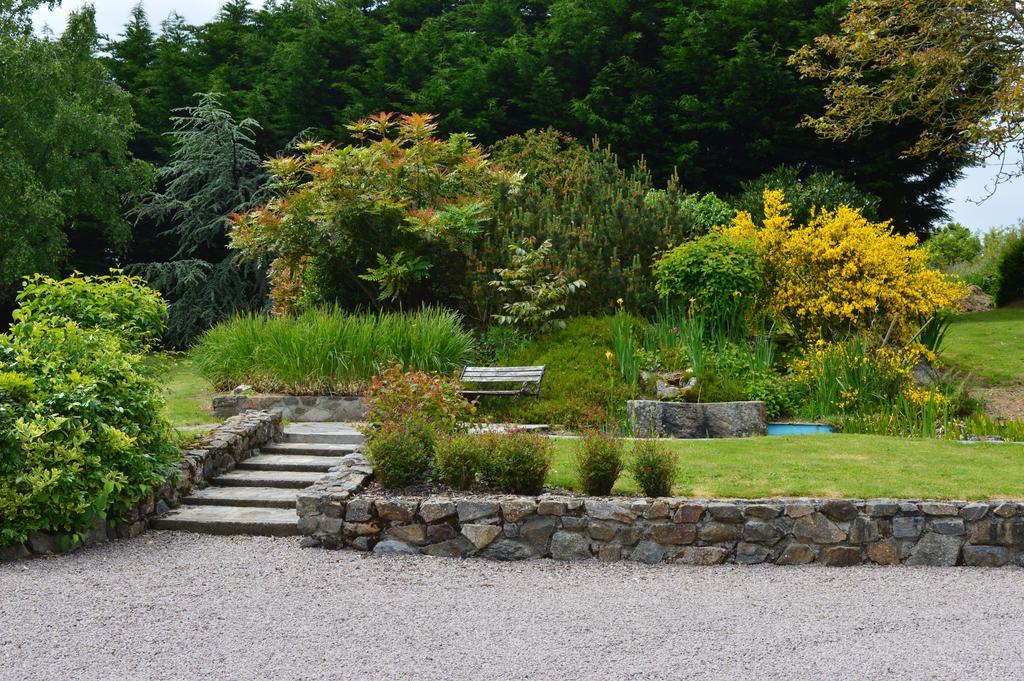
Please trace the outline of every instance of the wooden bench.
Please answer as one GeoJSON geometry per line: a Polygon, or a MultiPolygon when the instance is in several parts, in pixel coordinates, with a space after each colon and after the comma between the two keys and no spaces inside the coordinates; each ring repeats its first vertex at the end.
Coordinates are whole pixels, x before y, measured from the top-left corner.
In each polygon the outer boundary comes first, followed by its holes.
{"type": "Polygon", "coordinates": [[[539,397],[541,384],[547,366],[540,366],[482,367],[464,367],[459,380],[465,383],[482,384],[518,384],[518,388],[512,389],[498,389],[464,390],[461,394],[470,399],[486,396],[503,396],[519,398],[525,396],[539,397]]]}

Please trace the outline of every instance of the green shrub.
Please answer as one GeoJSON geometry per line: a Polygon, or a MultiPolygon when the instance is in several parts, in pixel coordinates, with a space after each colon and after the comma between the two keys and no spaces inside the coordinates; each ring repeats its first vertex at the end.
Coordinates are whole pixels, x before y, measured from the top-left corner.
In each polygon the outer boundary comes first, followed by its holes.
{"type": "Polygon", "coordinates": [[[463,490],[471,488],[475,482],[485,450],[486,439],[475,435],[461,434],[436,443],[434,449],[435,467],[439,481],[458,489],[463,490]]]}
{"type": "Polygon", "coordinates": [[[398,488],[416,484],[428,480],[434,452],[434,433],[428,425],[420,421],[410,420],[403,422],[394,422],[386,424],[376,431],[369,439],[367,447],[367,458],[373,465],[376,478],[385,488],[398,488]]]}
{"type": "Polygon", "coordinates": [[[922,244],[929,250],[929,264],[934,267],[945,270],[958,263],[971,262],[980,256],[983,250],[982,240],[968,229],[957,223],[951,222],[935,232],[922,244]]]}
{"type": "Polygon", "coordinates": [[[159,293],[149,288],[142,278],[122,275],[114,269],[110,275],[88,276],[77,273],[60,281],[38,274],[26,278],[25,283],[17,298],[19,307],[14,314],[14,322],[27,324],[44,322],[54,324],[71,321],[83,328],[100,329],[116,335],[127,350],[136,351],[146,350],[159,342],[167,319],[167,306],[159,293]]]}
{"type": "Polygon", "coordinates": [[[374,378],[366,395],[367,411],[365,419],[370,425],[371,430],[392,423],[399,423],[412,419],[420,421],[439,433],[452,434],[461,429],[476,410],[460,393],[460,384],[452,378],[420,371],[404,372],[396,365],[374,378]]]}
{"type": "Polygon", "coordinates": [[[79,541],[95,517],[118,519],[135,503],[167,479],[179,454],[174,433],[162,415],[162,400],[158,386],[136,370],[141,358],[122,351],[119,338],[103,330],[81,328],[67,320],[62,324],[16,323],[9,335],[0,337],[0,522],[0,546],[23,541],[31,532],[42,531],[61,535],[68,544],[79,541]]]}
{"type": "Polygon", "coordinates": [[[719,323],[741,315],[749,308],[763,284],[760,260],[754,243],[750,240],[734,238],[720,231],[715,231],[707,235],[682,244],[663,254],[654,264],[657,293],[672,305],[680,305],[708,317],[710,322],[719,323]]]}
{"type": "MultiPolygon", "coordinates": [[[[629,310],[653,309],[658,304],[649,267],[658,251],[692,236],[696,228],[686,206],[680,205],[685,196],[674,180],[649,198],[654,185],[648,170],[641,164],[625,169],[608,149],[580,143],[551,129],[507,137],[492,147],[493,161],[526,175],[518,192],[503,194],[495,208],[495,221],[475,242],[467,264],[461,299],[467,302],[467,314],[484,321],[500,307],[500,295],[488,285],[494,270],[509,266],[508,245],[527,237],[551,240],[554,247],[548,265],[551,272],[564,271],[587,282],[587,287],[573,294],[567,305],[570,314],[598,314],[610,310],[610,302],[622,297],[629,310]]],[[[698,208],[713,210],[710,200],[698,208]]]]}
{"type": "Polygon", "coordinates": [[[747,380],[744,399],[761,401],[765,403],[768,420],[773,420],[797,413],[800,407],[800,389],[791,378],[773,373],[760,373],[752,376],[747,380]]]}
{"type": "Polygon", "coordinates": [[[594,496],[608,496],[623,468],[624,452],[622,444],[618,439],[601,433],[589,433],[578,441],[574,452],[575,464],[581,485],[586,494],[594,496]]]}
{"type": "Polygon", "coordinates": [[[193,352],[196,367],[217,389],[224,390],[246,383],[261,391],[300,394],[357,394],[366,389],[373,377],[393,364],[401,365],[404,369],[449,374],[471,357],[474,342],[458,314],[444,309],[424,308],[411,313],[349,314],[336,309],[314,310],[295,317],[270,317],[263,315],[240,315],[211,329],[201,339],[193,352]]]}
{"type": "Polygon", "coordinates": [[[670,495],[672,486],[678,472],[678,461],[676,453],[652,439],[643,439],[634,441],[628,464],[630,474],[647,497],[662,497],[670,495]]]}
{"type": "Polygon", "coordinates": [[[956,263],[946,268],[949,273],[957,275],[967,283],[979,286],[989,295],[996,299],[999,295],[1000,283],[999,265],[1003,258],[1004,254],[1011,244],[1020,239],[1024,238],[1024,227],[1020,226],[1014,228],[990,229],[983,235],[982,240],[983,247],[980,256],[969,261],[956,263]]]}
{"type": "Polygon", "coordinates": [[[536,495],[540,493],[552,460],[551,445],[547,439],[524,432],[494,433],[481,436],[484,453],[481,461],[480,476],[486,483],[506,492],[516,494],[536,495]]]}
{"type": "Polygon", "coordinates": [[[1003,306],[1024,298],[1024,235],[1017,237],[1010,242],[999,261],[997,268],[998,272],[999,286],[996,298],[997,305],[1003,306]]]}

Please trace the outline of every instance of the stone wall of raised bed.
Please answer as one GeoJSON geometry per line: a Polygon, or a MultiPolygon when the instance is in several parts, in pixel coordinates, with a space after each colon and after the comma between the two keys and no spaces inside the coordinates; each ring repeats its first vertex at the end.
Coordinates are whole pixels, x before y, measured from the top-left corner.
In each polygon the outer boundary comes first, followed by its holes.
{"type": "Polygon", "coordinates": [[[310,542],[329,548],[348,547],[380,554],[422,554],[451,557],[477,556],[497,560],[535,559],[661,562],[708,565],[721,563],[848,566],[861,564],[1001,567],[1007,565],[1024,566],[1024,504],[1012,501],[966,502],[904,500],[825,500],[811,499],[711,501],[680,498],[627,500],[547,496],[535,497],[416,497],[353,496],[352,491],[328,501],[324,494],[314,493],[299,503],[300,525],[310,542]]]}
{"type": "MultiPolygon", "coordinates": [[[[134,537],[145,531],[151,518],[161,515],[180,504],[180,498],[186,496],[195,488],[205,487],[208,479],[233,469],[238,462],[258,453],[262,445],[280,438],[284,432],[281,414],[256,411],[247,411],[228,419],[185,449],[175,471],[166,482],[136,504],[122,518],[105,520],[97,517],[91,530],[86,533],[83,544],[91,545],[118,538],[134,537]]],[[[0,548],[0,561],[27,557],[33,554],[42,555],[60,553],[60,548],[56,537],[46,533],[38,532],[30,535],[28,541],[23,545],[0,548]]]]}
{"type": "Polygon", "coordinates": [[[232,394],[215,396],[212,401],[212,410],[215,416],[222,418],[233,416],[247,410],[273,411],[294,422],[314,422],[337,421],[348,422],[364,420],[367,408],[364,399],[358,396],[337,396],[315,395],[303,396],[272,394],[232,394]]]}

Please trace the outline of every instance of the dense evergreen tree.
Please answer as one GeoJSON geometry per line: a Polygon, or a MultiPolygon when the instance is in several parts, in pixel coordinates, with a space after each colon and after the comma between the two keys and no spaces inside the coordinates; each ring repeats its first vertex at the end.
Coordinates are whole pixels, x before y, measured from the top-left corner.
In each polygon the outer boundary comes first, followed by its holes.
{"type": "Polygon", "coordinates": [[[249,210],[266,197],[265,187],[267,176],[254,149],[254,135],[260,126],[252,119],[237,121],[222,106],[216,94],[199,94],[197,104],[177,111],[172,121],[174,127],[167,135],[173,145],[171,160],[156,171],[157,189],[142,200],[134,212],[140,220],[170,228],[161,236],[170,237],[176,249],[167,262],[136,263],[131,268],[144,276],[170,301],[166,340],[173,346],[184,347],[200,333],[233,313],[262,307],[266,296],[266,278],[262,269],[253,263],[241,263],[226,246],[230,214],[249,210]]]}
{"type": "MultiPolygon", "coordinates": [[[[836,30],[846,7],[846,0],[638,0],[626,3],[615,0],[393,0],[373,3],[362,0],[276,0],[254,10],[243,0],[230,0],[211,23],[193,28],[172,17],[165,23],[150,52],[133,16],[123,36],[109,47],[120,82],[128,89],[151,88],[139,113],[142,139],[158,139],[171,109],[195,91],[220,90],[229,109],[266,123],[256,142],[262,154],[279,148],[299,131],[310,127],[321,137],[347,142],[346,122],[380,110],[437,112],[442,133],[469,131],[485,144],[533,128],[555,127],[586,141],[597,135],[629,164],[643,157],[657,180],[664,182],[676,168],[686,189],[730,194],[777,165],[797,167],[806,174],[832,171],[880,198],[879,216],[894,219],[898,228],[924,232],[943,212],[942,190],[958,176],[962,160],[901,157],[901,151],[922,132],[914,120],[877,128],[870,138],[834,143],[797,124],[807,116],[820,114],[826,105],[820,82],[803,79],[787,61],[793,51],[816,36],[836,30]]],[[[170,149],[157,142],[154,154],[165,159],[170,149]]]]}

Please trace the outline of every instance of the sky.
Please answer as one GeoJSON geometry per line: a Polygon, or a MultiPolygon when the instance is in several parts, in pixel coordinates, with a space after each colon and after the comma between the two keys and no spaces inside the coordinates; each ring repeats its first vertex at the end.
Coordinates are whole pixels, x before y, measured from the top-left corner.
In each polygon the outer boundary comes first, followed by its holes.
{"type": "MultiPolygon", "coordinates": [[[[980,233],[991,227],[1016,224],[1019,219],[1024,218],[1024,178],[1000,185],[994,195],[986,199],[989,193],[988,188],[995,176],[997,168],[992,166],[967,169],[963,179],[949,189],[948,194],[951,201],[948,207],[952,219],[980,233]]],[[[142,0],[151,22],[156,26],[174,10],[183,16],[187,22],[197,24],[205,22],[214,17],[221,4],[220,0],[142,0]]],[[[98,30],[114,38],[120,34],[132,8],[139,0],[92,0],[96,9],[98,30]]],[[[38,10],[34,18],[37,31],[48,25],[56,34],[62,31],[69,13],[83,4],[82,0],[64,0],[63,5],[52,10],[45,8],[38,10]]]]}

